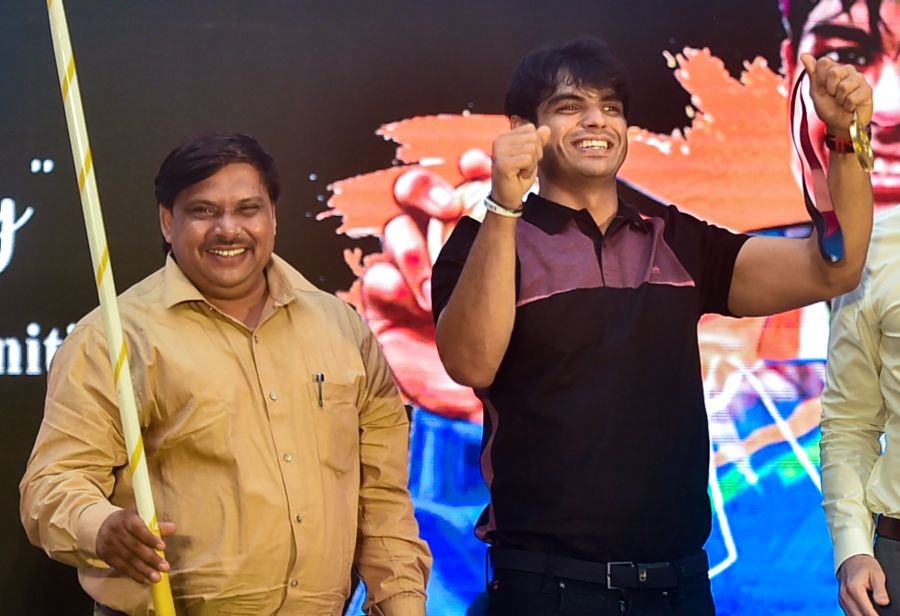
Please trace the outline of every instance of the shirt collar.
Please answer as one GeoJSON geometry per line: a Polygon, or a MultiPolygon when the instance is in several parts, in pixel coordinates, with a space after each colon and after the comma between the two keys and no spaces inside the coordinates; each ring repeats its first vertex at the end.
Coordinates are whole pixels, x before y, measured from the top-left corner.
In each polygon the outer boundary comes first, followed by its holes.
{"type": "MultiPolygon", "coordinates": [[[[169,308],[184,302],[199,301],[209,303],[179,267],[171,253],[168,254],[164,270],[163,297],[164,305],[169,308]]],[[[286,263],[274,253],[269,263],[265,269],[270,297],[276,306],[282,306],[287,304],[295,298],[294,289],[312,287],[307,281],[298,275],[299,280],[292,280],[286,263]]]]}
{"type": "MultiPolygon", "coordinates": [[[[568,222],[575,219],[582,210],[576,210],[557,203],[533,193],[528,196],[524,205],[523,218],[528,222],[538,227],[549,234],[556,234],[562,231],[568,222]]],[[[615,218],[619,218],[636,228],[645,231],[649,229],[649,223],[644,219],[636,208],[619,199],[618,208],[615,218]]],[[[622,224],[615,224],[615,219],[609,228],[613,230],[622,224]]]]}

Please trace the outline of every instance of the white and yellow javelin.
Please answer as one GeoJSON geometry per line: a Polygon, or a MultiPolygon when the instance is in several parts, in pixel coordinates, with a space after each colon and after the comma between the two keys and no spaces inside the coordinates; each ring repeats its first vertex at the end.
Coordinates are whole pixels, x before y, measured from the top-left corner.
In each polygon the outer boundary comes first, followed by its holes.
{"type": "MultiPolygon", "coordinates": [[[[73,54],[62,0],[47,0],[54,51],[72,151],[78,176],[78,184],[98,292],[118,398],[121,419],[138,514],[156,536],[160,534],[154,506],[138,416],[130,374],[125,341],[121,325],[106,235],[104,226],[73,54]]],[[[161,572],[161,580],[151,585],[156,616],[176,616],[167,572],[161,572]]]]}

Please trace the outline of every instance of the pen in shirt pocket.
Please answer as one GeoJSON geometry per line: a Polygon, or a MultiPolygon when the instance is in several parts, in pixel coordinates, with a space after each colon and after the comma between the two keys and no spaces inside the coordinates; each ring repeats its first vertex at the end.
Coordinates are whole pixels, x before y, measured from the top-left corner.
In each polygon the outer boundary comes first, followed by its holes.
{"type": "Polygon", "coordinates": [[[318,405],[321,409],[324,405],[323,388],[323,384],[325,380],[325,374],[320,372],[315,374],[314,375],[314,380],[317,385],[318,405]]]}

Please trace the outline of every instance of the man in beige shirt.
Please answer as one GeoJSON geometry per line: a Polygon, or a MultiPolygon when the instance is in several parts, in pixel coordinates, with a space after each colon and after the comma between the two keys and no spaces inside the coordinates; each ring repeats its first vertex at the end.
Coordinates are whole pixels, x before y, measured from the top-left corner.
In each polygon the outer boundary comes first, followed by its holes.
{"type": "Polygon", "coordinates": [[[863,281],[856,290],[835,300],[831,331],[826,390],[823,394],[822,455],[824,505],[834,544],[834,560],[840,585],[840,603],[849,616],[900,615],[900,210],[895,208],[876,220],[863,281]]]}
{"type": "Polygon", "coordinates": [[[97,602],[100,613],[152,614],[149,584],[168,570],[179,615],[340,614],[349,592],[352,566],[366,582],[370,614],[424,615],[425,589],[432,557],[420,538],[407,489],[408,421],[388,367],[371,333],[348,305],[316,288],[273,253],[279,185],[273,161],[252,138],[242,135],[208,135],[189,139],[167,156],[155,181],[161,228],[169,254],[165,266],[124,293],[119,302],[163,542],[150,532],[134,511],[132,487],[99,310],[82,319],[59,350],[50,372],[44,419],[21,486],[21,518],[31,541],[56,559],[78,567],[82,586],[97,602]],[[165,561],[153,549],[165,548],[165,561]]]}
{"type": "MultiPolygon", "coordinates": [[[[798,77],[798,56],[806,52],[854,65],[873,87],[872,144],[875,163],[871,178],[877,217],[862,282],[855,291],[834,300],[823,407],[821,453],[825,511],[834,546],[834,566],[840,587],[839,603],[848,616],[900,615],[900,409],[900,262],[900,217],[895,213],[900,194],[900,0],[779,0],[789,36],[782,48],[786,75],[792,80],[798,77]],[[883,437],[888,447],[882,452],[883,437]]],[[[827,158],[823,130],[813,118],[810,124],[819,158],[827,158]]]]}

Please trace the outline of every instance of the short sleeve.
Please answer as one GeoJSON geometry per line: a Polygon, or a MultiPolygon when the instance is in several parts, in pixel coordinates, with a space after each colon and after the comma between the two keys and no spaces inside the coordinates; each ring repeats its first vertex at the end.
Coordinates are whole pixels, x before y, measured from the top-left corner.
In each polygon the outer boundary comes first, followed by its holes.
{"type": "Polygon", "coordinates": [[[667,210],[666,241],[674,248],[680,259],[694,279],[700,293],[700,313],[715,313],[727,316],[733,316],[728,307],[728,300],[732,278],[737,257],[744,244],[750,237],[746,234],[733,232],[698,219],[688,214],[681,212],[674,206],[669,206],[667,210]]]}
{"type": "Polygon", "coordinates": [[[480,223],[469,217],[464,217],[459,222],[442,249],[433,267],[431,285],[432,309],[435,322],[442,311],[447,304],[458,281],[467,258],[480,228],[480,223]]]}

